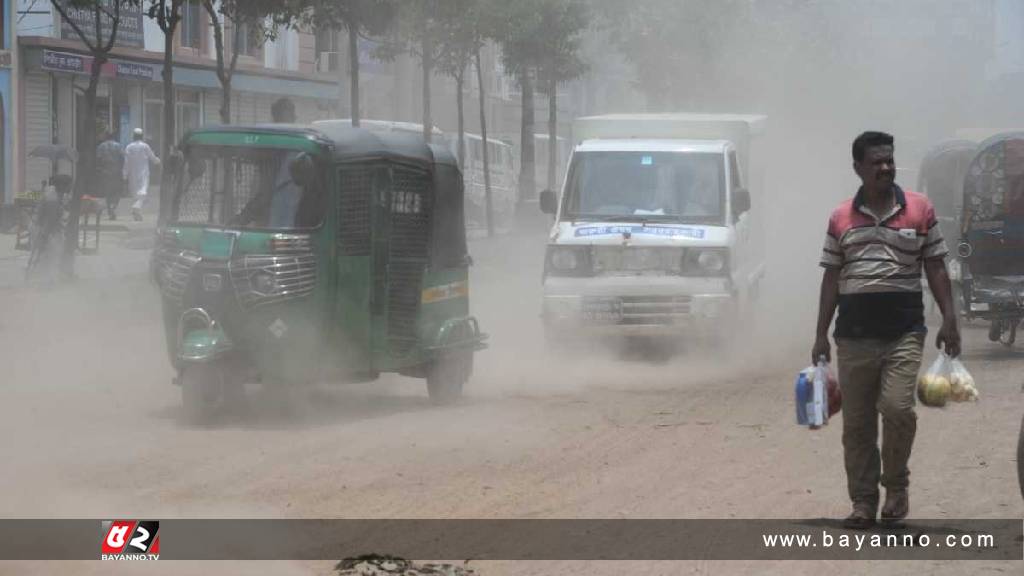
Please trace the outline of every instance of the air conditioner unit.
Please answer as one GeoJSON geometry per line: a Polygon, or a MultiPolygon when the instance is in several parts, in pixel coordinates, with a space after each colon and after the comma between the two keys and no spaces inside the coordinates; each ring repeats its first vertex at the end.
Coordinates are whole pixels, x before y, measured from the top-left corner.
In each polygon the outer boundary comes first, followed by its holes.
{"type": "Polygon", "coordinates": [[[339,71],[341,53],[333,51],[326,51],[324,52],[319,52],[316,61],[316,70],[322,73],[335,72],[339,71]]]}

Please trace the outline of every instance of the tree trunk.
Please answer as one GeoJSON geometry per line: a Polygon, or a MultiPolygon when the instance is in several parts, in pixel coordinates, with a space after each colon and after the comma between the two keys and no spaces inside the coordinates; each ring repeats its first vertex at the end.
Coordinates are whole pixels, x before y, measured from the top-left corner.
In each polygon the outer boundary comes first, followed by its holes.
{"type": "Polygon", "coordinates": [[[557,157],[558,148],[557,143],[557,82],[551,79],[549,89],[549,100],[548,131],[547,186],[548,190],[555,191],[557,185],[556,181],[557,157]]]}
{"type": "Polygon", "coordinates": [[[532,200],[535,193],[535,167],[534,124],[534,85],[529,70],[525,70],[520,73],[520,82],[522,95],[521,114],[521,163],[519,179],[519,211],[525,202],[532,200]]]}
{"type": "MultiPolygon", "coordinates": [[[[483,146],[486,150],[488,144],[486,114],[486,106],[480,52],[478,47],[475,56],[475,64],[479,90],[480,123],[483,146]]],[[[489,237],[494,237],[493,207],[489,163],[489,157],[485,154],[483,160],[483,165],[485,192],[485,199],[487,231],[489,237]]]]}
{"type": "Polygon", "coordinates": [[[174,29],[165,34],[163,68],[162,74],[163,84],[163,125],[163,135],[161,153],[161,158],[167,158],[175,144],[175,105],[173,75],[173,51],[174,29]]]}
{"type": "Polygon", "coordinates": [[[348,31],[348,47],[349,63],[350,85],[350,113],[353,126],[358,127],[360,124],[359,78],[360,70],[357,35],[358,31],[358,26],[354,23],[349,23],[347,27],[348,31]]]}
{"type": "Polygon", "coordinates": [[[432,141],[432,132],[431,99],[430,82],[432,74],[433,62],[433,45],[429,34],[424,33],[421,43],[421,53],[423,93],[423,116],[422,120],[424,140],[428,143],[432,141]]]}
{"type": "Polygon", "coordinates": [[[84,94],[85,101],[86,117],[79,119],[79,127],[84,137],[81,143],[75,181],[69,206],[68,224],[65,230],[64,246],[61,263],[61,275],[66,280],[73,280],[75,258],[79,245],[79,223],[81,212],[81,200],[84,193],[92,188],[93,176],[95,172],[96,144],[96,128],[95,115],[98,85],[102,67],[107,61],[106,55],[93,54],[93,62],[89,84],[84,94]]]}
{"type": "Polygon", "coordinates": [[[458,142],[458,159],[461,170],[465,171],[465,141],[464,118],[464,101],[463,94],[464,76],[461,72],[455,76],[456,87],[457,120],[458,142]]]}
{"type": "MultiPolygon", "coordinates": [[[[173,76],[173,48],[174,30],[178,21],[174,20],[169,31],[165,31],[165,42],[162,77],[163,82],[164,116],[163,139],[160,159],[168,160],[175,143],[176,121],[173,76]]],[[[161,173],[159,196],[158,222],[162,223],[166,210],[165,204],[170,198],[172,172],[164,168],[161,173]]]]}
{"type": "Polygon", "coordinates": [[[222,81],[222,100],[220,108],[221,123],[226,125],[231,124],[231,109],[232,87],[231,80],[222,81]]]}

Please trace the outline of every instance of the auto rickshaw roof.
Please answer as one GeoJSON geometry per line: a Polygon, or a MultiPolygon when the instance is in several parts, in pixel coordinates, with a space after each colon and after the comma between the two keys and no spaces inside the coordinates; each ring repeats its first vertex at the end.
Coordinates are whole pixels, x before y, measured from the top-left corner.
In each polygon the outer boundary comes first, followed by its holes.
{"type": "Polygon", "coordinates": [[[429,166],[440,159],[441,146],[430,146],[418,135],[401,132],[392,132],[384,133],[337,123],[322,123],[313,128],[334,143],[334,156],[337,161],[345,162],[375,159],[388,159],[415,163],[429,166]]]}
{"type": "Polygon", "coordinates": [[[986,139],[979,144],[977,150],[977,155],[981,155],[986,150],[992,146],[1001,143],[1012,140],[1020,140],[1024,141],[1024,131],[1012,131],[997,134],[986,139]]]}
{"type": "Polygon", "coordinates": [[[935,159],[945,154],[952,152],[974,152],[978,147],[978,143],[972,140],[960,139],[944,140],[928,149],[921,163],[923,167],[935,159]]]}
{"type": "Polygon", "coordinates": [[[183,144],[232,145],[241,145],[275,147],[288,142],[274,139],[273,137],[297,138],[307,141],[309,145],[320,147],[328,147],[333,143],[318,131],[306,125],[286,124],[254,124],[250,125],[208,125],[191,130],[183,140],[183,144]],[[247,141],[233,141],[238,138],[251,135],[270,136],[270,138],[259,142],[247,141]]]}
{"type": "MultiPolygon", "coordinates": [[[[219,125],[206,126],[192,130],[186,138],[186,142],[193,141],[203,142],[213,135],[264,134],[274,136],[305,138],[315,145],[332,148],[335,160],[343,162],[378,159],[387,159],[429,166],[436,162],[458,166],[457,160],[444,144],[426,144],[420,136],[401,132],[383,133],[340,124],[325,123],[317,126],[287,124],[219,125]]],[[[265,144],[272,146],[272,140],[265,144]]]]}

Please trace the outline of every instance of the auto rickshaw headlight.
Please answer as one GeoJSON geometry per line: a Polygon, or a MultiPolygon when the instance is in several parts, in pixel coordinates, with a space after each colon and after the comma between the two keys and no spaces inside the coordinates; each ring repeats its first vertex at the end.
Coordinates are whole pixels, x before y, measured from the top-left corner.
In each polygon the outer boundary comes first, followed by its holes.
{"type": "Polygon", "coordinates": [[[277,292],[279,288],[276,279],[274,275],[266,271],[260,271],[253,274],[251,281],[252,288],[255,292],[266,295],[272,294],[277,292]]]}

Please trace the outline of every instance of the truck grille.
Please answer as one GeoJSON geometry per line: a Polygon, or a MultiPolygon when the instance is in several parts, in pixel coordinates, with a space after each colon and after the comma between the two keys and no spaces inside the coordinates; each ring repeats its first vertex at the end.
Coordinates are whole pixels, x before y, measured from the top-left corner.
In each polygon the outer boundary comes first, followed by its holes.
{"type": "Polygon", "coordinates": [[[673,247],[594,246],[592,249],[594,269],[595,273],[621,274],[679,273],[685,249],[673,247]]]}
{"type": "Polygon", "coordinates": [[[671,325],[678,319],[690,315],[692,298],[688,296],[631,296],[621,298],[622,304],[622,324],[633,325],[671,325]]]}

